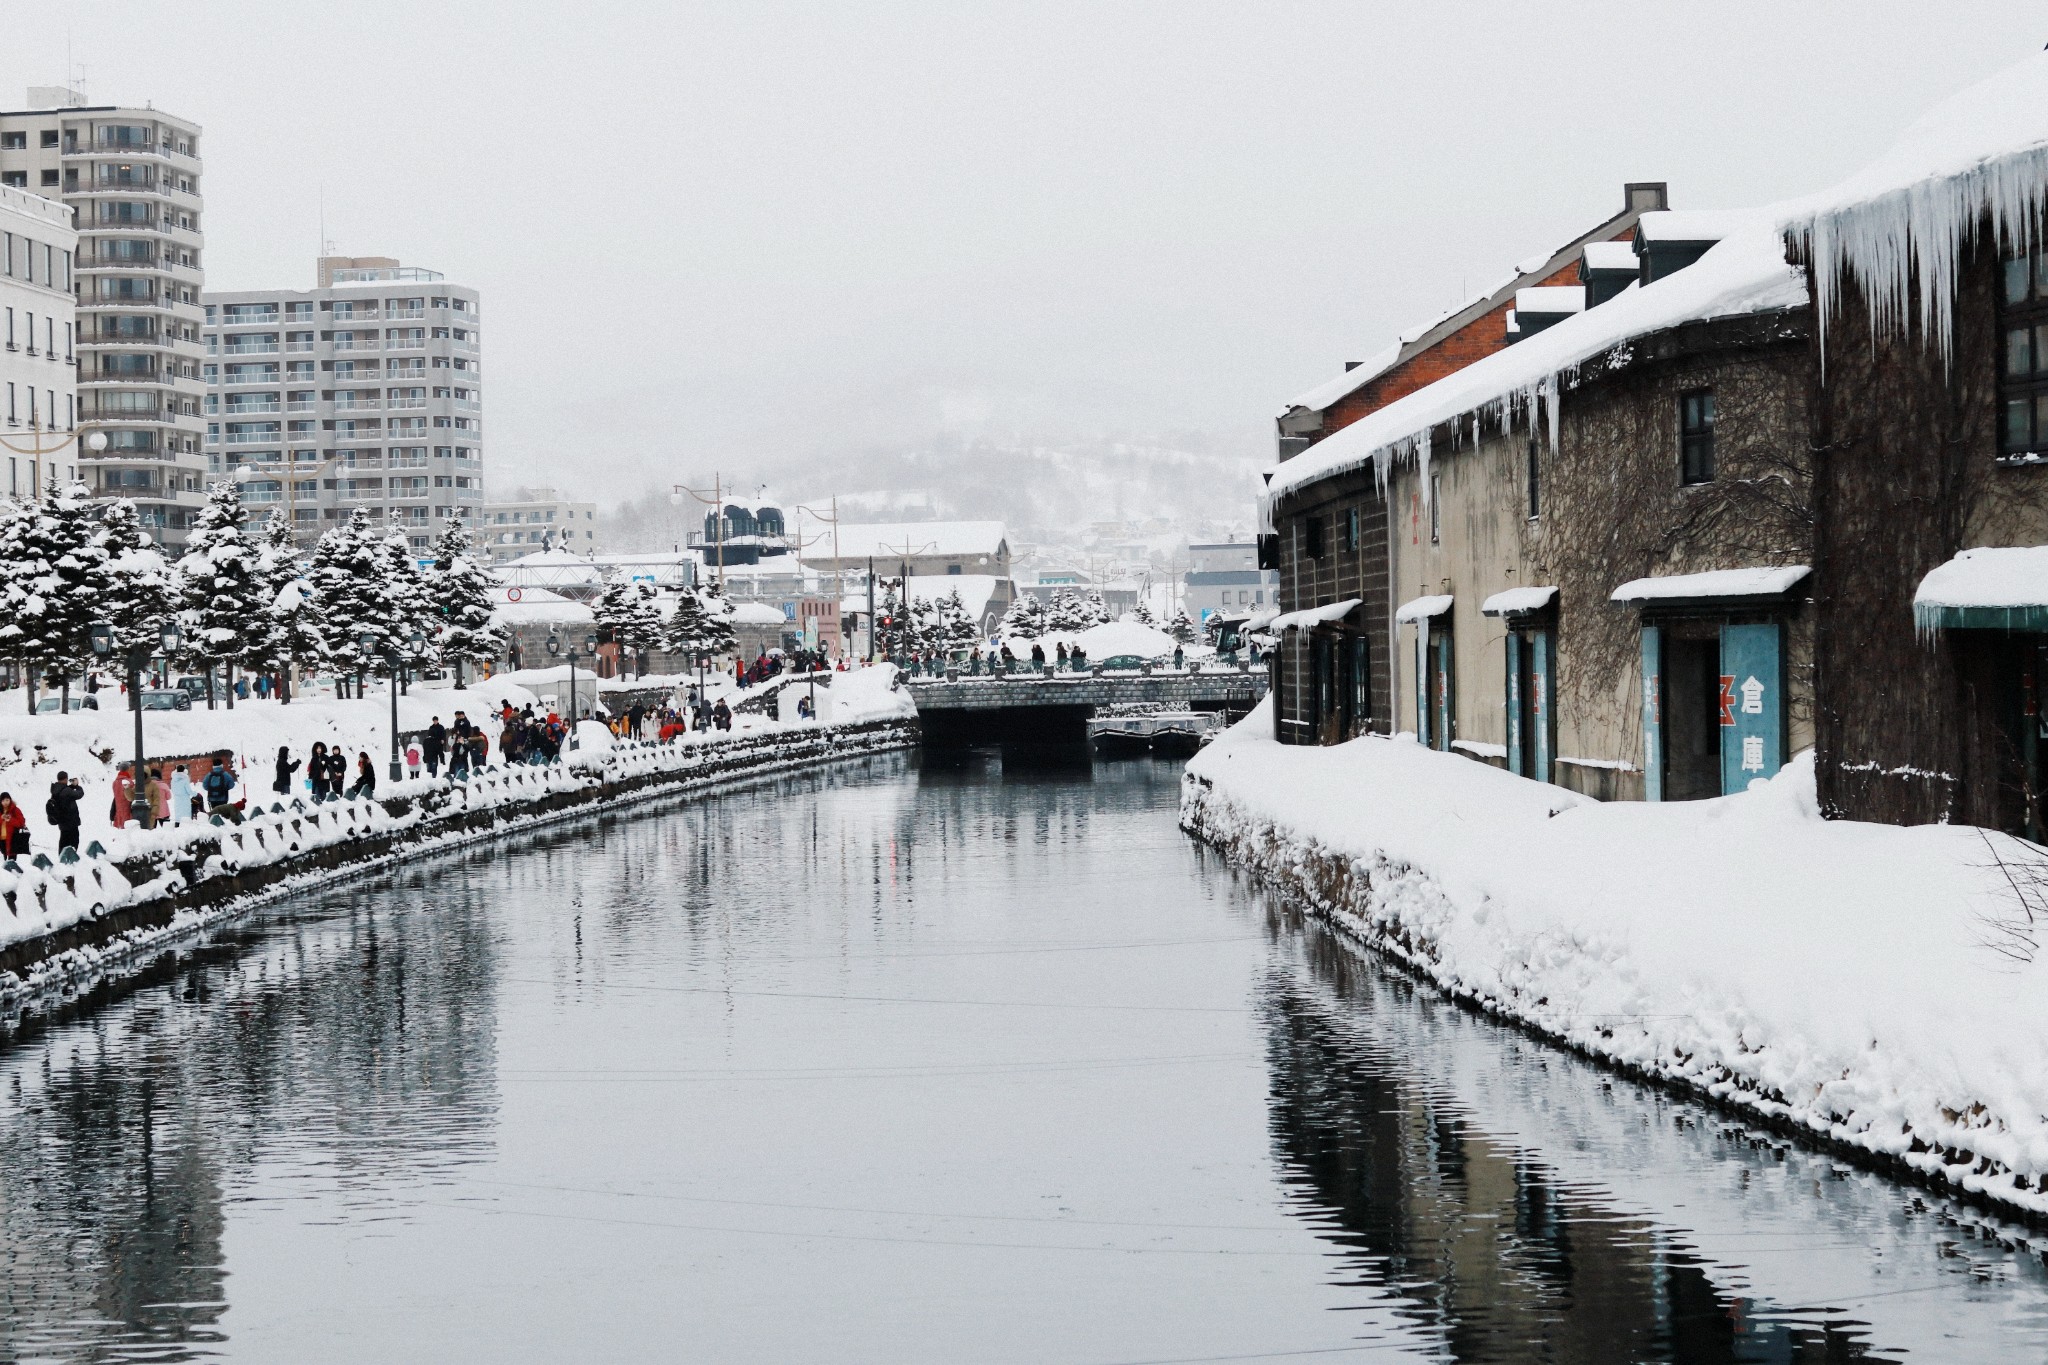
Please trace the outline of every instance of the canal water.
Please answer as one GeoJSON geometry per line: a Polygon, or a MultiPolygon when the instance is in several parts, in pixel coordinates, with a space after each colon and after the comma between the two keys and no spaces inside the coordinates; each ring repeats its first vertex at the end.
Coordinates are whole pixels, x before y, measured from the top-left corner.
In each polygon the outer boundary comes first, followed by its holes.
{"type": "Polygon", "coordinates": [[[1473,1361],[2007,1361],[2048,1359],[2048,1280],[2039,1247],[1976,1216],[1602,1072],[1440,1000],[1291,913],[1175,829],[1178,768],[1152,760],[1020,773],[979,757],[945,769],[896,756],[581,823],[301,897],[86,998],[11,1020],[0,1053],[0,1360],[955,1362],[1473,1361]]]}

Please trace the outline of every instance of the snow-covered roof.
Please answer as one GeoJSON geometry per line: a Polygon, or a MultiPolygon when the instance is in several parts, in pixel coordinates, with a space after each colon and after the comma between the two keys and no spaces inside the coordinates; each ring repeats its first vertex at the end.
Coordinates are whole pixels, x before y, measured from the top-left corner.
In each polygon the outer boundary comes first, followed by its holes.
{"type": "Polygon", "coordinates": [[[1450,610],[1454,600],[1451,594],[1424,596],[1409,600],[1398,607],[1395,614],[1396,623],[1402,623],[1420,621],[1440,615],[1450,610]]]}
{"type": "Polygon", "coordinates": [[[1000,580],[995,575],[975,574],[954,575],[913,575],[908,579],[907,592],[912,600],[936,602],[945,598],[954,591],[958,591],[964,608],[971,619],[979,621],[986,612],[1000,580]]]}
{"type": "MultiPolygon", "coordinates": [[[[998,521],[955,521],[849,525],[838,528],[837,549],[839,560],[896,559],[941,556],[994,556],[1003,549],[1006,535],[1005,523],[998,521]]],[[[808,558],[814,562],[832,560],[834,540],[828,533],[813,548],[808,558]]]]}
{"type": "Polygon", "coordinates": [[[1951,341],[1952,301],[1960,251],[1987,212],[2001,240],[2037,246],[2043,210],[2048,207],[2048,53],[2037,53],[1936,105],[1908,127],[1891,147],[1857,173],[1826,191],[1782,205],[1781,224],[1792,239],[1803,242],[1815,272],[1822,340],[1836,291],[1852,272],[1870,299],[1875,323],[1894,330],[1906,320],[1909,303],[1945,355],[1951,341]]]}
{"type": "Polygon", "coordinates": [[[1311,629],[1317,625],[1339,621],[1363,604],[1362,600],[1354,598],[1325,606],[1303,609],[1276,616],[1266,628],[1276,634],[1291,629],[1311,629]]]}
{"type": "Polygon", "coordinates": [[[1659,242],[1687,242],[1720,241],[1734,231],[1739,230],[1755,217],[1754,211],[1745,209],[1696,210],[1660,210],[1643,214],[1636,225],[1638,241],[1659,242]]]}
{"type": "Polygon", "coordinates": [[[2048,606],[2048,546],[1968,549],[1928,573],[1917,588],[1913,604],[1916,625],[1925,631],[1944,626],[1994,626],[2029,629],[2048,606]]]}
{"type": "Polygon", "coordinates": [[[1527,614],[1545,609],[1555,600],[1558,590],[1555,586],[1530,586],[1505,590],[1491,595],[1482,602],[1480,610],[1483,616],[1506,616],[1527,614]]]}
{"type": "Polygon", "coordinates": [[[1091,659],[1107,659],[1127,654],[1149,660],[1170,657],[1176,646],[1175,640],[1163,631],[1131,621],[1116,621],[1093,626],[1072,636],[1072,644],[1080,647],[1091,659]]]}
{"type": "Polygon", "coordinates": [[[788,624],[788,619],[781,610],[760,603],[750,602],[730,603],[728,619],[734,625],[774,626],[788,624]]]}
{"type": "Polygon", "coordinates": [[[492,611],[493,621],[511,625],[559,622],[579,622],[594,621],[595,616],[591,607],[541,587],[515,587],[501,589],[492,611]]]}
{"type": "Polygon", "coordinates": [[[1584,267],[1591,270],[1636,272],[1640,267],[1632,241],[1606,241],[1587,244],[1581,253],[1584,267]]]}
{"type": "Polygon", "coordinates": [[[1297,408],[1313,411],[1321,411],[1391,369],[1401,358],[1404,341],[1398,340],[1366,360],[1293,399],[1281,409],[1281,415],[1297,408]]]}
{"type": "Polygon", "coordinates": [[[1624,603],[1780,596],[1788,592],[1811,572],[1807,565],[1729,569],[1631,580],[1612,591],[1611,601],[1624,603]]]}
{"type": "Polygon", "coordinates": [[[1516,313],[1559,314],[1580,312],[1585,308],[1585,290],[1582,285],[1533,287],[1516,290],[1515,309],[1516,313]]]}
{"type": "Polygon", "coordinates": [[[1427,465],[1432,428],[1455,423],[1462,432],[1477,413],[1496,421],[1518,414],[1534,421],[1539,397],[1554,428],[1559,381],[1584,363],[1630,339],[1690,321],[1793,309],[1807,302],[1803,275],[1786,263],[1774,211],[1757,211],[1691,266],[1560,321],[1392,403],[1334,433],[1300,455],[1269,469],[1269,498],[1334,475],[1376,465],[1384,476],[1397,458],[1416,458],[1427,465]]]}

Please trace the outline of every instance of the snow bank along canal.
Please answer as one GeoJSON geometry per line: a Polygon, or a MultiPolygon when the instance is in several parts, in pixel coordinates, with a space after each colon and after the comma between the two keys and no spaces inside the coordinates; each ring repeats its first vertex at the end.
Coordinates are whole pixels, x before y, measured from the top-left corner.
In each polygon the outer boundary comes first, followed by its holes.
{"type": "Polygon", "coordinates": [[[464,847],[273,905],[66,1005],[11,1020],[0,1053],[0,1359],[956,1361],[1093,1362],[1392,1357],[1467,1361],[2016,1360],[2048,1356],[2048,1273],[2025,1235],[1606,1073],[1434,997],[1296,916],[1176,829],[1179,766],[1146,760],[1025,774],[976,758],[947,768],[898,753],[754,784],[726,795],[566,821],[523,840],[464,847]]]}

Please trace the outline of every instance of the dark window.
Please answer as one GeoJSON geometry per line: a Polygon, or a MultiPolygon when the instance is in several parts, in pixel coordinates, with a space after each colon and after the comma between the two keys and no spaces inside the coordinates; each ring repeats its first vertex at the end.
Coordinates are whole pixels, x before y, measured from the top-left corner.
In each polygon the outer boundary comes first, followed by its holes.
{"type": "Polygon", "coordinates": [[[40,130],[40,146],[47,148],[57,147],[60,143],[57,130],[40,130]]]}
{"type": "Polygon", "coordinates": [[[1344,525],[1344,548],[1348,551],[1358,551],[1361,543],[1361,519],[1359,509],[1353,508],[1346,511],[1344,525]]]}
{"type": "Polygon", "coordinates": [[[1432,544],[1440,544],[1441,516],[1441,479],[1439,475],[1432,473],[1429,486],[1430,500],[1430,540],[1432,544]]]}
{"type": "Polygon", "coordinates": [[[2005,262],[2001,312],[2002,350],[2000,393],[2002,405],[2000,452],[2005,458],[2048,458],[2048,251],[2011,258],[2005,262]]]}
{"type": "Polygon", "coordinates": [[[1528,496],[1527,515],[1532,520],[1539,517],[1541,508],[1539,445],[1535,438],[1531,437],[1527,446],[1527,492],[1528,496]]]}
{"type": "Polygon", "coordinates": [[[1682,395],[1680,399],[1681,434],[1681,483],[1698,484],[1712,481],[1715,476],[1715,399],[1711,390],[1699,390],[1682,395]]]}
{"type": "Polygon", "coordinates": [[[1311,559],[1320,559],[1324,554],[1323,531],[1322,523],[1319,516],[1310,516],[1303,519],[1304,537],[1304,554],[1311,559]]]}

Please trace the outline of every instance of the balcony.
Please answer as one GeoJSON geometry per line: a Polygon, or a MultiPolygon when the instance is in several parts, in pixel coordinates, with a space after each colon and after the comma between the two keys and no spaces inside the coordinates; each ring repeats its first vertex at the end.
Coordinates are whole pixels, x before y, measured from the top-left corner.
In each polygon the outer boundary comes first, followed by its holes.
{"type": "Polygon", "coordinates": [[[244,386],[261,384],[276,385],[281,381],[279,375],[273,371],[267,374],[228,376],[224,376],[220,383],[225,387],[244,386]]]}
{"type": "Polygon", "coordinates": [[[370,338],[355,338],[347,339],[337,338],[331,343],[334,351],[363,351],[380,349],[380,342],[375,337],[370,338]]]}
{"type": "MultiPolygon", "coordinates": [[[[257,327],[274,329],[279,326],[280,319],[275,309],[270,311],[238,314],[228,313],[221,313],[218,325],[223,328],[244,328],[257,327]]],[[[216,325],[209,321],[208,326],[216,325]]]]}
{"type": "Polygon", "coordinates": [[[424,398],[394,398],[387,401],[390,410],[402,410],[423,409],[428,406],[428,400],[424,398]]]}
{"type": "MultiPolygon", "coordinates": [[[[280,350],[280,344],[274,341],[267,342],[245,342],[227,345],[221,348],[219,354],[230,355],[263,354],[277,354],[280,350]]],[[[209,354],[215,353],[209,347],[209,354]]]]}
{"type": "Polygon", "coordinates": [[[317,343],[313,341],[289,341],[284,344],[284,351],[294,353],[309,353],[315,350],[317,343]]]}
{"type": "Polygon", "coordinates": [[[345,313],[337,312],[330,314],[326,324],[335,328],[352,328],[372,325],[381,322],[381,313],[374,311],[365,312],[345,313]]]}
{"type": "Polygon", "coordinates": [[[230,406],[223,409],[221,415],[228,418],[232,418],[248,415],[273,414],[282,411],[282,406],[278,401],[273,401],[249,403],[230,406]]]}
{"type": "Polygon", "coordinates": [[[331,403],[336,412],[379,410],[383,402],[377,397],[366,398],[346,397],[338,394],[331,403]]]}
{"type": "Polygon", "coordinates": [[[386,350],[424,350],[427,342],[422,338],[394,338],[387,341],[386,350]]]}
{"type": "Polygon", "coordinates": [[[282,434],[276,430],[264,432],[229,432],[224,434],[222,443],[229,446],[259,445],[264,444],[276,445],[282,442],[282,434]]]}
{"type": "Polygon", "coordinates": [[[412,308],[395,308],[387,310],[385,314],[386,319],[396,321],[405,320],[424,319],[426,312],[424,308],[416,307],[412,308]]]}
{"type": "Polygon", "coordinates": [[[285,410],[292,413],[312,412],[317,410],[317,403],[309,400],[293,400],[287,404],[285,410]]]}

